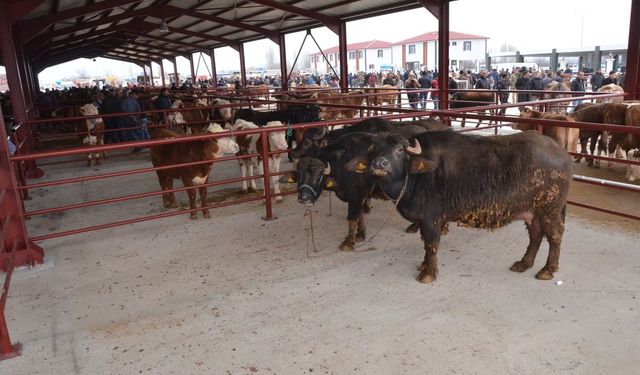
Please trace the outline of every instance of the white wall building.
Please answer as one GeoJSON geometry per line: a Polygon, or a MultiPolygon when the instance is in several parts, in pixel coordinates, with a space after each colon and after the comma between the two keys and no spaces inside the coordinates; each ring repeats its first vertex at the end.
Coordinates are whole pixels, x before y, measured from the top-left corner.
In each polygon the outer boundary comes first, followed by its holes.
{"type": "MultiPolygon", "coordinates": [[[[375,40],[350,44],[347,45],[347,60],[349,72],[372,71],[390,70],[392,66],[392,52],[391,48],[392,44],[388,42],[375,40]]],[[[338,46],[323,50],[325,57],[319,52],[310,55],[311,63],[311,70],[321,74],[328,73],[332,73],[330,65],[335,69],[336,73],[339,73],[339,59],[338,46]]]]}
{"type": "MultiPolygon", "coordinates": [[[[436,70],[438,66],[437,52],[438,44],[438,31],[419,35],[393,44],[393,58],[394,64],[397,68],[418,70],[424,68],[428,70],[436,70]]],[[[485,64],[485,59],[487,51],[487,37],[450,31],[449,38],[449,65],[450,69],[457,70],[463,69],[479,70],[481,66],[485,64]]]]}
{"type": "MultiPolygon", "coordinates": [[[[430,32],[391,44],[387,42],[374,40],[360,43],[348,44],[348,66],[349,72],[374,72],[390,70],[403,70],[407,69],[418,71],[422,69],[436,70],[438,65],[437,56],[438,32],[430,32]]],[[[481,66],[485,65],[488,37],[461,33],[451,31],[449,37],[450,41],[449,52],[449,69],[458,70],[462,69],[479,71],[481,66]]],[[[338,46],[323,50],[328,61],[318,52],[311,55],[311,70],[320,73],[332,73],[328,63],[339,73],[338,46]]]]}

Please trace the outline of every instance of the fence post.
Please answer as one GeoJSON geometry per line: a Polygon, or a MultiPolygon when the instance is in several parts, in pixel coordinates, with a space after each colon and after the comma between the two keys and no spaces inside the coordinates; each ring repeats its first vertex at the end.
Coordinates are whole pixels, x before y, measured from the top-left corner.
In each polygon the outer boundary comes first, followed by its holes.
{"type": "Polygon", "coordinates": [[[44,259],[43,250],[41,248],[30,241],[27,233],[20,196],[17,186],[15,171],[10,159],[6,133],[3,119],[0,119],[0,226],[2,229],[2,240],[4,246],[0,246],[3,250],[0,253],[0,271],[8,271],[11,254],[10,252],[15,243],[17,249],[13,266],[17,267],[25,265],[33,266],[37,263],[43,263],[44,259]],[[8,219],[12,216],[12,220],[8,219]]]}
{"type": "Polygon", "coordinates": [[[264,188],[265,210],[266,210],[265,215],[263,218],[265,220],[270,220],[274,219],[272,211],[271,192],[269,170],[269,153],[270,149],[269,140],[269,132],[264,131],[260,133],[260,139],[262,148],[261,153],[263,163],[263,184],[264,188]]]}

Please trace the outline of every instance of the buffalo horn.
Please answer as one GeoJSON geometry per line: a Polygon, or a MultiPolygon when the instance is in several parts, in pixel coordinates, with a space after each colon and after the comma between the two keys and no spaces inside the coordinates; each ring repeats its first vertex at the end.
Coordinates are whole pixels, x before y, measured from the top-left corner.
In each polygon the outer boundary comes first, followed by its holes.
{"type": "Polygon", "coordinates": [[[331,171],[331,167],[330,164],[327,164],[327,167],[324,169],[323,174],[326,175],[330,175],[331,171]]]}
{"type": "Polygon", "coordinates": [[[416,155],[420,155],[422,151],[421,145],[420,144],[416,138],[415,142],[415,146],[414,147],[410,146],[407,147],[406,150],[409,154],[416,155]]]}

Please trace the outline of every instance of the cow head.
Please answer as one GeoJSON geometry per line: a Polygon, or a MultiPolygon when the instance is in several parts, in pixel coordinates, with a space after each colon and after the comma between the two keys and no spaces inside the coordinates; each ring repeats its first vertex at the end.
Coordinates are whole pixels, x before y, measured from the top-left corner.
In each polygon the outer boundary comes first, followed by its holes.
{"type": "MultiPolygon", "coordinates": [[[[233,137],[222,137],[217,139],[218,150],[215,156],[216,158],[221,157],[225,154],[236,154],[240,150],[239,146],[236,142],[233,137]]],[[[218,133],[226,131],[220,124],[216,123],[210,123],[207,129],[207,133],[218,133]]]]}
{"type": "Polygon", "coordinates": [[[298,162],[297,167],[298,197],[298,202],[307,206],[311,206],[315,204],[323,189],[331,189],[335,186],[335,182],[330,176],[331,170],[330,165],[326,165],[319,159],[308,157],[304,157],[298,162]]]}
{"type": "Polygon", "coordinates": [[[312,157],[317,157],[322,149],[328,144],[326,127],[321,127],[319,128],[311,128],[305,131],[302,141],[292,150],[292,157],[295,161],[305,156],[312,157]]]}
{"type": "MultiPolygon", "coordinates": [[[[270,151],[282,151],[287,149],[288,145],[286,140],[285,131],[277,131],[269,132],[269,147],[270,151]]],[[[281,127],[284,125],[279,121],[269,121],[264,127],[281,127]]]]}
{"type": "Polygon", "coordinates": [[[364,158],[353,158],[346,166],[347,170],[359,173],[369,173],[379,179],[380,186],[388,197],[395,199],[399,196],[408,174],[415,174],[424,173],[432,171],[436,168],[436,163],[422,156],[422,148],[417,138],[410,141],[399,135],[388,135],[379,137],[370,148],[368,157],[364,158]]]}

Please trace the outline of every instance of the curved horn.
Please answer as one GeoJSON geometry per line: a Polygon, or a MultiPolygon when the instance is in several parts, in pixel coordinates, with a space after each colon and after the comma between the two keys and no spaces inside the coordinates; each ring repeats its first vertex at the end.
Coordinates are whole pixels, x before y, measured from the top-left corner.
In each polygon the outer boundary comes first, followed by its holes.
{"type": "Polygon", "coordinates": [[[321,130],[320,134],[314,137],[315,140],[322,140],[320,139],[324,138],[326,131],[326,126],[325,128],[324,126],[320,128],[321,130]]]}
{"type": "Polygon", "coordinates": [[[328,163],[326,168],[323,170],[323,174],[326,175],[330,175],[331,169],[331,165],[328,163]]]}
{"type": "Polygon", "coordinates": [[[416,138],[415,140],[415,145],[414,147],[410,146],[407,147],[406,150],[409,154],[415,155],[419,155],[422,153],[422,149],[420,144],[418,140],[416,138]]]}

